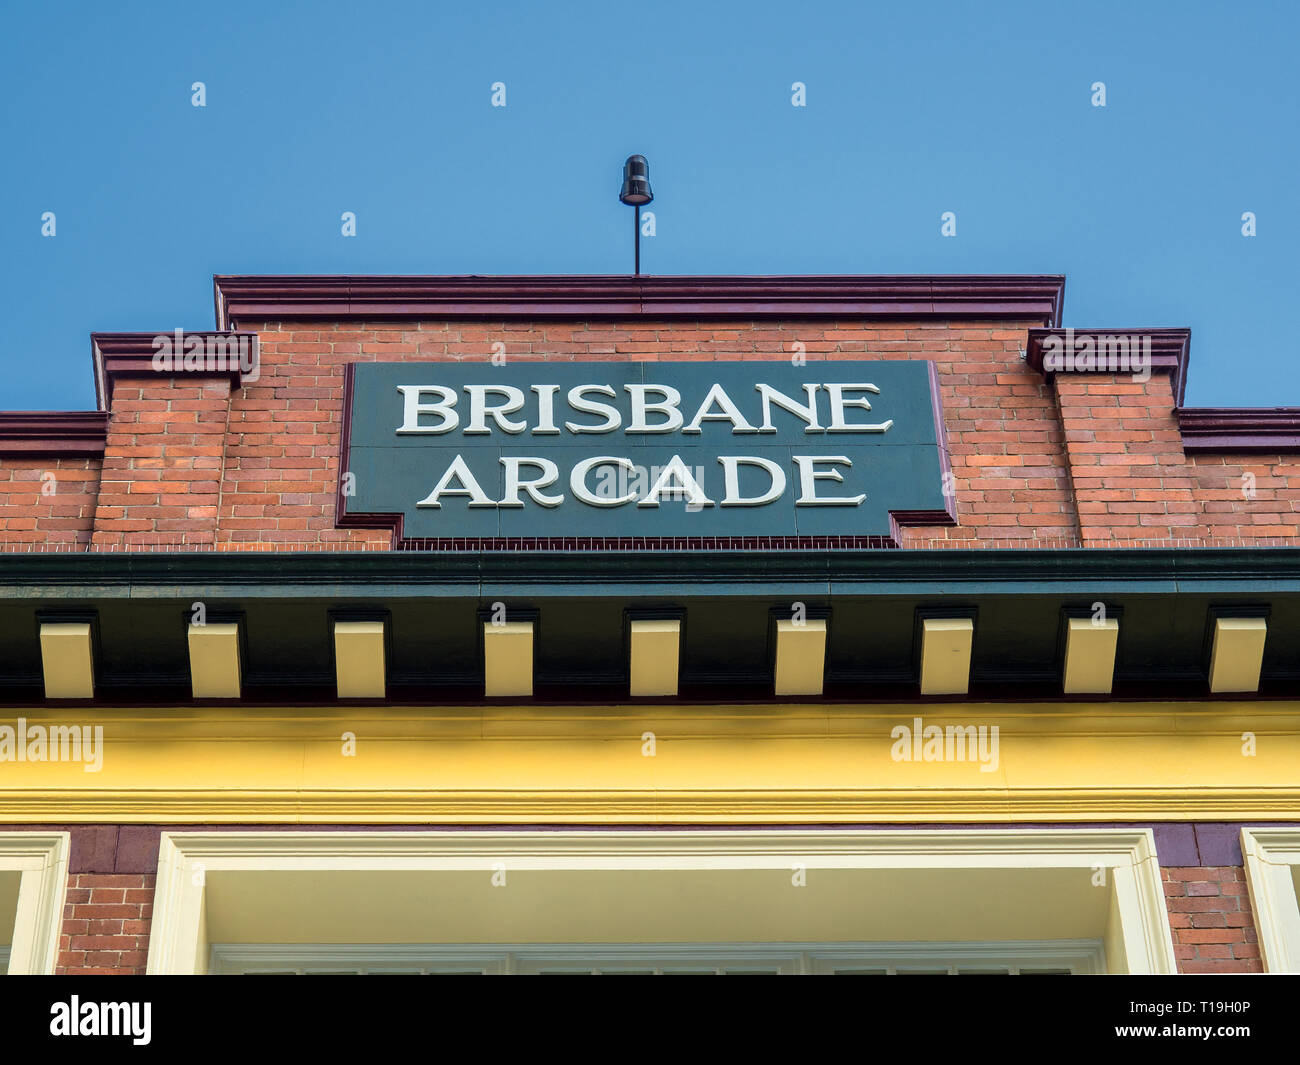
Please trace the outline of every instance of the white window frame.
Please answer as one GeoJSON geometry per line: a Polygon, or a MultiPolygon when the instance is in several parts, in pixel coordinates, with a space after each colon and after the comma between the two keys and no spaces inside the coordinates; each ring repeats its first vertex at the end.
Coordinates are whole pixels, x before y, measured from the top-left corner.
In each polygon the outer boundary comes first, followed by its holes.
{"type": "Polygon", "coordinates": [[[1247,883],[1261,955],[1266,971],[1270,973],[1300,973],[1300,902],[1297,898],[1295,869],[1300,866],[1300,826],[1267,828],[1242,828],[1241,844],[1247,883]]]}
{"type": "Polygon", "coordinates": [[[474,972],[486,975],[529,975],[556,969],[577,972],[608,973],[620,970],[653,971],[774,971],[780,975],[827,975],[844,966],[892,974],[942,969],[952,976],[968,971],[1068,970],[1077,976],[1105,973],[1104,949],[1099,939],[1009,942],[817,943],[729,944],[471,944],[450,946],[393,944],[325,945],[281,944],[213,944],[208,972],[217,975],[260,973],[357,974],[474,972]]]}
{"type": "Polygon", "coordinates": [[[0,872],[20,872],[20,879],[12,940],[6,952],[4,971],[11,975],[53,974],[57,962],[66,896],[71,835],[67,832],[18,832],[0,831],[0,872]]]}
{"type": "MultiPolygon", "coordinates": [[[[212,954],[206,931],[205,887],[208,873],[280,871],[483,871],[489,874],[504,860],[510,868],[569,872],[654,869],[790,870],[794,861],[807,867],[866,870],[923,868],[936,871],[978,868],[1073,870],[1102,877],[1111,892],[1112,925],[1108,925],[1107,954],[1116,949],[1129,973],[1175,973],[1177,968],[1152,829],[970,829],[867,830],[847,829],[715,830],[308,832],[283,831],[163,832],[147,971],[153,974],[205,972],[212,954]]],[[[635,939],[635,928],[619,940],[635,939]]]]}

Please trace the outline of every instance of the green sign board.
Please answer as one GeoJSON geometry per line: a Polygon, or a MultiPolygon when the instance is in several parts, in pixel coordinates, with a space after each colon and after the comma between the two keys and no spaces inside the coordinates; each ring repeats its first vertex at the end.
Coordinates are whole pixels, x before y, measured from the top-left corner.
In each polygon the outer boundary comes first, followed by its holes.
{"type": "Polygon", "coordinates": [[[660,546],[688,539],[704,545],[756,538],[802,547],[828,536],[882,544],[895,541],[898,523],[952,523],[951,490],[933,364],[927,361],[689,362],[513,362],[500,366],[487,363],[357,363],[348,367],[338,511],[340,525],[389,526],[401,541],[470,547],[504,539],[529,548],[580,539],[604,546],[660,546]]]}

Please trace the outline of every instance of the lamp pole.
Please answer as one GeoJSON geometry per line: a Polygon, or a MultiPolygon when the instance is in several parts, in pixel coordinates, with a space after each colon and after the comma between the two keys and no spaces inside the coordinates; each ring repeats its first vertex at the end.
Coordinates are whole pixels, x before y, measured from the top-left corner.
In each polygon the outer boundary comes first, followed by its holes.
{"type": "Polygon", "coordinates": [[[639,208],[653,201],[653,193],[650,187],[648,161],[640,154],[629,156],[624,165],[622,187],[619,198],[622,203],[633,207],[635,262],[635,275],[640,276],[640,231],[639,208]]]}

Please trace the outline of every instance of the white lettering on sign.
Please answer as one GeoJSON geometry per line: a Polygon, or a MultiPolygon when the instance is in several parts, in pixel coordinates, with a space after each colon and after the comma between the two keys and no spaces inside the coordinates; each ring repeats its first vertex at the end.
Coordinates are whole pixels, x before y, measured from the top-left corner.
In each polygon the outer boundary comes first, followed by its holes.
{"type": "Polygon", "coordinates": [[[430,494],[416,505],[423,507],[439,508],[441,496],[466,496],[470,498],[469,507],[488,507],[499,506],[484,491],[461,455],[457,455],[430,494]],[[452,487],[453,481],[458,482],[460,487],[452,487]]]}
{"type": "Polygon", "coordinates": [[[828,431],[837,432],[841,431],[858,432],[881,432],[887,430],[892,422],[879,424],[848,424],[845,420],[845,407],[856,407],[869,411],[871,407],[870,403],[865,397],[847,398],[843,395],[845,389],[864,391],[879,394],[879,389],[872,384],[831,384],[824,385],[830,397],[831,423],[828,431]]]}
{"type": "Polygon", "coordinates": [[[748,433],[757,431],[744,417],[721,384],[713,384],[691,422],[682,429],[683,433],[701,433],[701,423],[705,420],[724,420],[732,423],[732,433],[748,433]],[[711,410],[716,406],[718,411],[711,410]]]}
{"type": "Polygon", "coordinates": [[[487,434],[493,431],[486,426],[486,419],[490,414],[497,428],[512,434],[523,433],[528,427],[526,422],[511,420],[505,416],[523,409],[525,401],[523,391],[512,386],[484,385],[466,385],[465,390],[469,394],[471,414],[469,423],[463,431],[467,434],[487,434]],[[490,395],[502,397],[502,403],[489,404],[486,399],[490,395]]]}
{"type": "Polygon", "coordinates": [[[533,501],[548,508],[558,506],[565,500],[563,495],[547,495],[540,490],[555,483],[559,478],[558,466],[551,460],[539,457],[504,457],[500,460],[505,470],[505,485],[504,496],[498,505],[504,507],[523,507],[524,503],[519,497],[520,490],[526,491],[533,501]],[[526,465],[541,469],[541,476],[527,480],[520,479],[520,468],[526,465]]]}
{"type": "Polygon", "coordinates": [[[659,433],[673,432],[680,429],[683,423],[683,417],[679,409],[681,398],[679,390],[668,386],[636,384],[624,386],[631,396],[632,418],[626,432],[659,433]],[[664,420],[650,425],[647,421],[647,414],[665,414],[664,420]],[[647,392],[656,392],[660,398],[656,403],[647,402],[647,392]]]}
{"type": "Polygon", "coordinates": [[[824,505],[858,505],[866,498],[865,493],[850,497],[822,497],[817,494],[816,480],[831,480],[843,483],[843,475],[837,470],[816,470],[817,463],[829,463],[852,467],[852,462],[845,456],[792,456],[793,460],[800,473],[801,494],[796,503],[801,506],[824,505]]]}
{"type": "Polygon", "coordinates": [[[453,431],[459,424],[459,415],[452,409],[457,401],[456,390],[441,386],[426,386],[400,385],[396,388],[403,398],[403,422],[396,430],[397,434],[442,433],[453,431]],[[433,414],[442,417],[441,423],[434,425],[422,423],[420,417],[425,414],[433,414]],[[427,395],[437,395],[442,398],[436,402],[424,402],[427,395]]]}
{"type": "Polygon", "coordinates": [[[619,506],[637,500],[636,491],[631,491],[624,495],[615,497],[605,497],[591,491],[588,486],[587,479],[591,470],[599,466],[614,466],[631,473],[636,473],[636,466],[629,459],[610,456],[597,456],[579,462],[574,466],[570,481],[571,490],[576,498],[589,505],[601,507],[619,506]]]}
{"type": "MultiPolygon", "coordinates": [[[[754,427],[722,384],[712,384],[689,423],[684,422],[681,393],[671,386],[652,384],[625,384],[631,405],[631,420],[625,428],[618,407],[588,397],[594,394],[616,399],[618,393],[608,384],[584,384],[569,389],[565,400],[573,413],[596,415],[605,420],[598,423],[565,421],[564,428],[575,434],[600,434],[623,429],[625,433],[700,433],[703,421],[729,421],[733,434],[778,432],[772,423],[772,407],[779,407],[805,421],[805,433],[838,432],[887,432],[893,420],[876,423],[848,423],[845,408],[872,409],[868,397],[845,395],[846,391],[879,394],[880,390],[871,383],[804,383],[804,403],[762,382],[754,386],[760,397],[761,425],[754,427]],[[824,390],[828,398],[829,426],[821,426],[817,395],[824,390]],[[649,421],[650,415],[661,416],[663,420],[649,421]]],[[[538,398],[538,421],[534,426],[507,417],[522,410],[525,400],[523,391],[510,385],[464,385],[471,413],[464,433],[481,435],[493,433],[493,427],[509,434],[559,434],[554,407],[560,385],[548,384],[530,386],[538,398]],[[489,404],[488,397],[500,398],[489,404]]],[[[399,434],[441,434],[455,430],[461,421],[455,408],[459,398],[454,388],[436,385],[397,385],[402,398],[402,422],[395,431],[399,434]],[[426,414],[439,418],[436,422],[425,421],[426,414]]]]}
{"type": "MultiPolygon", "coordinates": [[[[673,455],[664,466],[650,470],[650,483],[643,495],[636,490],[646,473],[628,457],[599,455],[575,463],[568,480],[574,498],[593,507],[612,508],[634,503],[642,507],[657,507],[662,500],[682,501],[695,508],[715,506],[697,475],[679,455],[673,455]],[[598,480],[630,486],[621,494],[606,494],[591,485],[593,473],[598,480]],[[611,469],[630,475],[621,479],[602,475],[611,469]]],[[[542,507],[552,508],[564,503],[565,495],[542,492],[560,479],[559,467],[549,459],[532,456],[509,456],[498,459],[504,470],[505,488],[502,500],[492,501],[470,469],[463,455],[457,454],[445,470],[431,493],[415,505],[419,507],[440,508],[443,497],[468,497],[470,507],[524,507],[521,491],[542,507]],[[538,477],[521,478],[520,469],[526,466],[542,471],[538,477]]],[[[730,455],[716,459],[722,465],[723,507],[765,506],[783,497],[788,481],[784,470],[776,463],[760,456],[730,455]],[[766,472],[769,485],[760,495],[741,496],[738,471],[741,465],[753,466],[766,472]]],[[[799,478],[798,506],[858,506],[867,498],[865,492],[850,496],[833,496],[820,493],[817,481],[844,482],[840,469],[818,469],[818,465],[853,467],[847,456],[796,455],[791,457],[799,478]]]]}
{"type": "Polygon", "coordinates": [[[720,456],[718,461],[723,465],[725,494],[721,506],[762,506],[779,499],[784,493],[786,485],[786,474],[780,466],[770,460],[758,457],[734,456],[720,456]],[[765,470],[770,479],[769,487],[765,493],[752,497],[741,497],[739,489],[739,468],[741,464],[754,466],[765,470]]]}
{"type": "Polygon", "coordinates": [[[816,393],[822,386],[818,384],[803,384],[807,399],[806,404],[801,405],[783,393],[765,384],[759,383],[756,387],[760,394],[762,402],[763,420],[759,431],[772,433],[777,432],[771,421],[771,409],[774,404],[804,420],[806,424],[805,433],[812,433],[824,431],[818,420],[816,398],[816,393]]]}
{"type": "Polygon", "coordinates": [[[610,405],[586,399],[585,394],[591,391],[612,397],[616,396],[614,389],[607,385],[583,385],[570,389],[567,399],[570,406],[576,411],[601,415],[605,417],[607,421],[598,425],[583,424],[566,421],[564,426],[572,433],[603,433],[615,430],[621,425],[621,415],[617,408],[610,405]]]}
{"type": "MultiPolygon", "coordinates": [[[[441,436],[460,429],[464,436],[604,435],[621,431],[629,435],[701,435],[706,422],[726,424],[732,435],[777,433],[772,414],[778,408],[802,422],[804,434],[887,433],[894,422],[862,420],[879,388],[868,382],[802,383],[802,398],[758,382],[748,411],[719,383],[712,383],[698,403],[684,409],[682,392],[668,385],[626,383],[628,418],[613,402],[620,394],[607,383],[580,384],[565,391],[558,384],[535,384],[529,389],[536,398],[536,415],[524,414],[527,396],[522,388],[506,385],[466,384],[462,393],[442,385],[399,385],[401,420],[395,434],[441,436]]],[[[663,467],[656,467],[638,488],[614,491],[593,487],[593,479],[627,486],[627,474],[640,475],[642,469],[627,456],[597,455],[577,461],[568,473],[568,493],[589,507],[658,507],[664,500],[685,501],[691,509],[710,507],[762,507],[783,498],[790,481],[787,470],[767,456],[739,454],[716,456],[721,474],[714,479],[674,454],[663,467]],[[748,494],[741,488],[742,468],[749,470],[748,494]]],[[[545,508],[559,507],[567,496],[553,487],[564,482],[557,463],[541,456],[500,456],[504,486],[501,500],[492,499],[462,454],[455,455],[418,507],[441,508],[443,498],[467,498],[469,507],[522,508],[529,502],[545,508]]],[[[790,455],[790,463],[798,485],[797,506],[858,506],[867,498],[865,492],[834,493],[826,482],[843,484],[854,463],[845,455],[790,455]]]]}

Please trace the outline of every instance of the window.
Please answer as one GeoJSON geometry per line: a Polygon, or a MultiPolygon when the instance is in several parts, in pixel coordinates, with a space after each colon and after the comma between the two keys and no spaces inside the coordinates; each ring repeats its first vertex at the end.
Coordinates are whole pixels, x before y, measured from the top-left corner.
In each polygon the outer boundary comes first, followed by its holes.
{"type": "Polygon", "coordinates": [[[637,944],[619,945],[436,946],[368,945],[349,946],[215,944],[208,971],[215,974],[262,974],[581,975],[1050,975],[1093,974],[1105,971],[1103,947],[1098,940],[1003,943],[760,944],[756,945],[688,944],[655,947],[637,944]]]}
{"type": "Polygon", "coordinates": [[[1175,961],[1152,832],[1148,829],[790,830],[669,830],[310,832],[272,830],[163,833],[148,968],[151,973],[260,972],[720,972],[951,973],[1174,972],[1175,961]]]}

